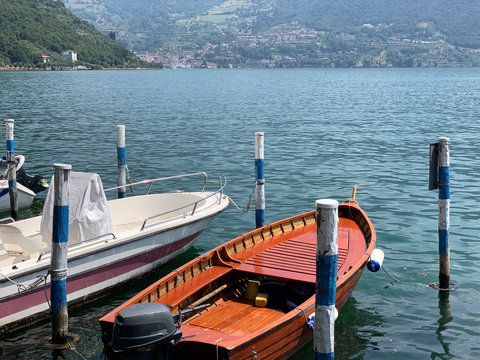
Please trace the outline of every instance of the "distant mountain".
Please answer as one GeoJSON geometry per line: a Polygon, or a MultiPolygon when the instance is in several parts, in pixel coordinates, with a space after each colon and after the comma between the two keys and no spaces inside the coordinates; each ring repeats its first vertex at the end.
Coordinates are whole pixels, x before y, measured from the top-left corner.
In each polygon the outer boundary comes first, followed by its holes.
{"type": "Polygon", "coordinates": [[[146,66],[131,51],[126,49],[111,38],[101,33],[93,26],[87,22],[78,18],[69,11],[61,1],[47,0],[0,0],[0,67],[12,67],[31,68],[57,66],[66,67],[76,65],[82,65],[87,68],[116,67],[129,67],[146,66]],[[71,51],[77,54],[77,59],[75,63],[65,58],[61,53],[71,51]]]}
{"type": "Polygon", "coordinates": [[[118,41],[134,51],[155,55],[167,63],[200,66],[318,66],[406,67],[419,66],[480,66],[480,2],[468,0],[301,0],[152,0],[64,0],[65,4],[77,15],[93,24],[104,33],[114,32],[118,41]]]}

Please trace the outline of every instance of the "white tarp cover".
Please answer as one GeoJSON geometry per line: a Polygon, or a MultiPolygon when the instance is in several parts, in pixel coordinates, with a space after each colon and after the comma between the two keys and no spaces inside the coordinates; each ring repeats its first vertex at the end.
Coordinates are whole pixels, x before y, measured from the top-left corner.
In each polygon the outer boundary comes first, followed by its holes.
{"type": "MultiPolygon", "coordinates": [[[[69,203],[69,243],[92,238],[101,235],[114,232],[110,213],[100,176],[94,173],[72,172],[70,174],[68,205],[69,203]]],[[[54,199],[54,177],[52,177],[46,200],[44,205],[40,228],[40,232],[44,240],[50,243],[52,238],[53,211],[54,199]]]]}

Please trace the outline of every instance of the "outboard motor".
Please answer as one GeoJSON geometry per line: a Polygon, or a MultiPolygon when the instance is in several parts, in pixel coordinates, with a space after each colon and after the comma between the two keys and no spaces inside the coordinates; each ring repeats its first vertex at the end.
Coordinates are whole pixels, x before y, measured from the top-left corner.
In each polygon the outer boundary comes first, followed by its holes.
{"type": "Polygon", "coordinates": [[[122,359],[148,360],[152,359],[170,359],[172,344],[181,338],[182,333],[175,325],[173,316],[168,307],[160,303],[140,303],[128,307],[119,312],[114,322],[112,339],[110,346],[116,356],[122,359]]]}
{"type": "MultiPolygon", "coordinates": [[[[26,173],[24,166],[25,159],[23,155],[16,155],[15,158],[16,174],[16,178],[17,182],[21,184],[36,193],[46,190],[49,187],[47,182],[41,174],[33,175],[26,173]]],[[[0,159],[0,179],[7,179],[8,164],[6,156],[2,156],[0,159]]]]}

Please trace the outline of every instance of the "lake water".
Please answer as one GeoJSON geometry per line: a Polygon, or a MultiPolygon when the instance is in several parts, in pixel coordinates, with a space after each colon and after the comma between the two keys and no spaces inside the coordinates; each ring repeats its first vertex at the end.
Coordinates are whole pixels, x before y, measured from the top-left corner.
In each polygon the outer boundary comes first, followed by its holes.
{"type": "MultiPolygon", "coordinates": [[[[0,72],[0,118],[15,118],[15,151],[26,156],[26,168],[31,174],[40,172],[51,178],[54,163],[70,163],[75,171],[92,171],[100,173],[106,188],[116,184],[116,124],[126,124],[127,161],[133,180],[200,171],[216,176],[221,171],[228,179],[227,194],[243,208],[254,186],[254,131],[265,132],[266,221],[270,222],[313,209],[315,200],[321,198],[348,199],[354,185],[358,185],[357,200],[370,217],[377,231],[378,246],[385,251],[385,268],[400,281],[394,282],[385,272],[365,273],[336,323],[335,358],[343,359],[480,359],[480,292],[479,195],[480,151],[476,144],[480,130],[480,69],[274,69],[231,70],[108,71],[72,72],[0,72]],[[437,141],[439,136],[450,137],[451,165],[451,212],[450,217],[451,279],[460,287],[443,298],[425,285],[438,280],[438,191],[428,191],[429,144],[437,141]]],[[[80,342],[64,356],[68,359],[101,359],[102,347],[97,319],[162,275],[190,259],[255,227],[254,210],[243,213],[232,207],[218,216],[185,255],[143,280],[119,289],[114,295],[70,311],[69,331],[80,335],[80,342]]],[[[50,322],[46,321],[30,328],[0,336],[0,359],[49,359],[53,353],[42,345],[50,332],[50,322]]],[[[292,359],[314,359],[311,345],[300,350],[292,359]]],[[[22,217],[41,211],[43,194],[22,217]]]]}

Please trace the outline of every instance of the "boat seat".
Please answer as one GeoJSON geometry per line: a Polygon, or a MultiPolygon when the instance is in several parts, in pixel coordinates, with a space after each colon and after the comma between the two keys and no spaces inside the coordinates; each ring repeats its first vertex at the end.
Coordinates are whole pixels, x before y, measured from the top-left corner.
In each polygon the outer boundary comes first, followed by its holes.
{"type": "Polygon", "coordinates": [[[39,233],[28,236],[25,236],[20,229],[15,226],[15,222],[10,224],[6,224],[0,225],[1,241],[5,250],[6,250],[9,255],[17,256],[21,255],[24,256],[37,255],[46,249],[47,245],[43,240],[42,236],[39,233]]]}

